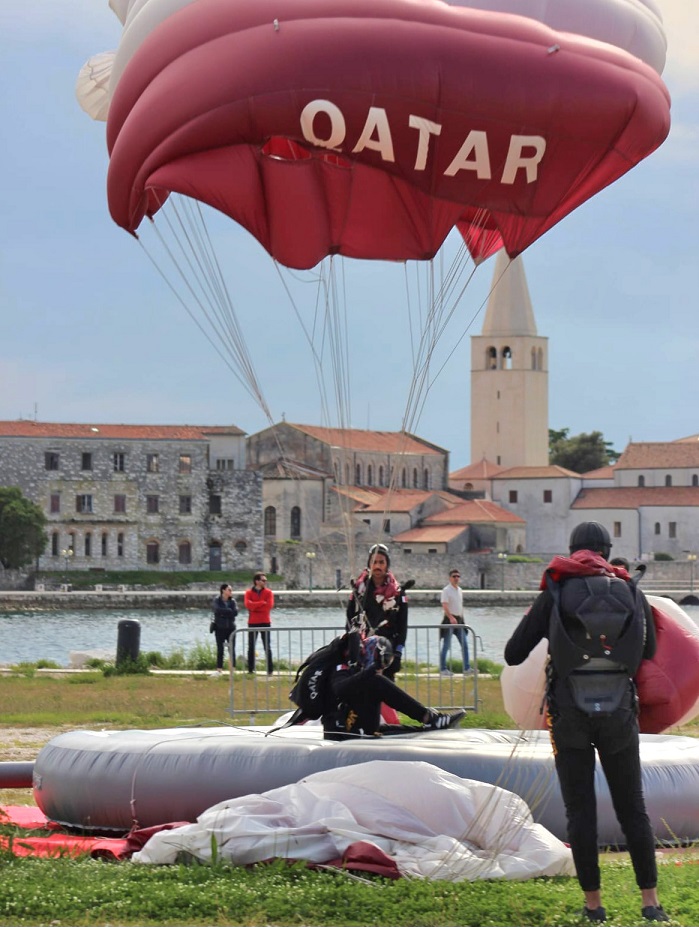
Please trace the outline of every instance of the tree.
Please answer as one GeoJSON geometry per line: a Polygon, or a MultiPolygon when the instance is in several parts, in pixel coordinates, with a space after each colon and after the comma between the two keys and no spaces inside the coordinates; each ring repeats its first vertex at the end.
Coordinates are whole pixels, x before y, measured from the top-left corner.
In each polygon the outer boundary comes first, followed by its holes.
{"type": "Polygon", "coordinates": [[[0,487],[0,564],[7,569],[18,569],[29,564],[45,550],[47,542],[45,515],[37,505],[24,497],[18,487],[0,487]]]}
{"type": "Polygon", "coordinates": [[[568,438],[569,429],[565,428],[560,430],[549,429],[549,455],[550,463],[578,473],[583,473],[604,467],[617,461],[621,455],[612,448],[611,442],[605,441],[601,432],[584,433],[568,438]]]}

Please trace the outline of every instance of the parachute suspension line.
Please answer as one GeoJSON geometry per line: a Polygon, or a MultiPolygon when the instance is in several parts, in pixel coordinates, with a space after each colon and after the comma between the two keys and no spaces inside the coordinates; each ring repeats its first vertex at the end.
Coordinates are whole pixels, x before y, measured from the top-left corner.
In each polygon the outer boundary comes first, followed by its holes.
{"type": "MultiPolygon", "coordinates": [[[[209,291],[209,307],[218,325],[208,316],[212,328],[219,331],[224,342],[230,344],[245,381],[264,414],[271,423],[272,417],[262,392],[246,342],[216,254],[212,244],[200,203],[184,197],[172,198],[171,208],[178,222],[184,241],[188,242],[199,271],[200,287],[209,291]]],[[[180,239],[173,227],[169,214],[165,214],[176,241],[180,239]]]]}
{"type": "MultiPolygon", "coordinates": [[[[139,236],[138,240],[145,254],[180,304],[228,368],[248,393],[260,406],[265,415],[271,420],[270,413],[251,364],[245,344],[232,342],[229,325],[215,324],[210,311],[212,303],[212,283],[210,274],[204,272],[201,258],[193,261],[192,254],[196,255],[195,241],[197,237],[191,231],[187,234],[178,234],[167,210],[160,210],[176,249],[168,242],[159,225],[151,220],[151,226],[166,256],[189,297],[179,291],[168,272],[164,271],[162,264],[146,245],[143,236],[139,236]],[[211,331],[207,330],[190,303],[194,303],[209,324],[211,331]],[[222,348],[228,343],[232,344],[235,365],[231,360],[230,353],[222,348]]],[[[228,313],[235,320],[235,312],[229,299],[228,313]]],[[[179,224],[183,226],[181,218],[179,224]]]]}

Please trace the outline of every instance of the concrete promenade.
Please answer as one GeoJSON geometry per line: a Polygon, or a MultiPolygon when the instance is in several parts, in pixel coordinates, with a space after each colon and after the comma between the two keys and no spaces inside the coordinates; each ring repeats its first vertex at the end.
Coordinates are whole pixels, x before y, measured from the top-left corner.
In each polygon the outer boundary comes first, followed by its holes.
{"type": "MultiPolygon", "coordinates": [[[[202,591],[127,590],[113,590],[91,591],[0,591],[0,612],[31,610],[130,609],[209,609],[214,594],[214,590],[202,591]]],[[[275,590],[276,606],[282,608],[331,608],[344,607],[349,591],[321,590],[275,590]]],[[[526,609],[533,601],[537,593],[536,589],[526,590],[474,590],[464,589],[464,603],[466,607],[521,607],[526,609]]],[[[416,606],[440,606],[440,589],[412,589],[409,593],[410,603],[416,606]]],[[[681,604],[690,593],[690,588],[655,588],[650,584],[642,590],[648,594],[666,596],[681,604]]],[[[240,605],[243,590],[235,589],[235,594],[240,605]]]]}

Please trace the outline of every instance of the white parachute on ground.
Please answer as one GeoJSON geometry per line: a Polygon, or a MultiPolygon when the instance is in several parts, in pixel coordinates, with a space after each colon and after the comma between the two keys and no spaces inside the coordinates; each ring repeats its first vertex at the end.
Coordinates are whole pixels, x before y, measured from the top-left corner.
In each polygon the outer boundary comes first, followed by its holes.
{"type": "Polygon", "coordinates": [[[394,861],[403,876],[456,881],[497,878],[519,880],[541,876],[574,875],[571,850],[541,825],[534,823],[528,806],[520,797],[496,786],[458,777],[423,761],[409,764],[387,761],[373,761],[317,773],[292,784],[260,794],[251,794],[217,804],[200,815],[196,823],[155,834],[133,858],[136,863],[173,864],[182,851],[208,863],[214,844],[218,857],[240,866],[276,857],[325,863],[338,858],[356,841],[369,841],[394,861]]]}

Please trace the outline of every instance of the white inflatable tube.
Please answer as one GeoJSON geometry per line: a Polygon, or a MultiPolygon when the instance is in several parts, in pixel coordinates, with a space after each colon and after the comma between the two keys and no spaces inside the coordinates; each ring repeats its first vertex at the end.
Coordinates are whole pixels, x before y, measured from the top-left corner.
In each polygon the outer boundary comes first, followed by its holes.
{"type": "MultiPolygon", "coordinates": [[[[376,760],[427,762],[459,777],[497,785],[522,797],[531,809],[534,819],[561,840],[566,840],[566,824],[548,735],[544,732],[491,731],[461,729],[338,743],[323,740],[321,730],[297,727],[265,736],[266,728],[213,728],[144,731],[68,732],[53,739],[40,751],[34,766],[34,793],[37,804],[49,818],[65,826],[100,832],[126,832],[136,823],[144,827],[175,821],[195,821],[199,814],[219,802],[292,784],[314,773],[376,760]]],[[[641,757],[648,810],[658,841],[699,841],[699,739],[668,735],[642,735],[641,757]]],[[[600,845],[624,845],[601,769],[596,770],[600,845]]]]}

